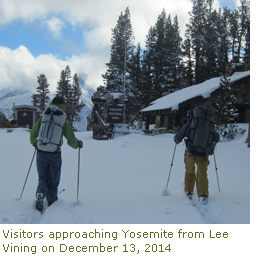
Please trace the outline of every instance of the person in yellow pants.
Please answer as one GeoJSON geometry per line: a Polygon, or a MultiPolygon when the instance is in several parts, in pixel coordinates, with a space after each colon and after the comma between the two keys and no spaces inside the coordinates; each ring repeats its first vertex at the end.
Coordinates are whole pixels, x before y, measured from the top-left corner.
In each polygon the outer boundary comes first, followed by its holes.
{"type": "Polygon", "coordinates": [[[186,151],[184,160],[185,164],[186,171],[185,174],[185,192],[189,194],[186,195],[192,195],[188,193],[193,193],[196,182],[197,193],[199,198],[204,197],[208,198],[209,194],[208,184],[207,169],[209,164],[209,160],[208,157],[192,155],[186,151]],[[197,173],[196,170],[196,166],[197,168],[197,173]]]}
{"type": "MultiPolygon", "coordinates": [[[[185,173],[185,193],[191,200],[194,192],[195,185],[196,183],[197,194],[200,200],[205,205],[209,196],[209,184],[208,180],[207,171],[209,163],[209,155],[207,154],[196,153],[189,151],[190,146],[186,148],[184,161],[186,170],[185,173]]],[[[174,137],[175,144],[179,144],[184,138],[189,139],[190,135],[191,122],[193,117],[193,110],[189,110],[187,116],[187,122],[181,129],[174,137]]],[[[213,143],[219,143],[219,134],[214,130],[212,134],[213,136],[213,143]]]]}

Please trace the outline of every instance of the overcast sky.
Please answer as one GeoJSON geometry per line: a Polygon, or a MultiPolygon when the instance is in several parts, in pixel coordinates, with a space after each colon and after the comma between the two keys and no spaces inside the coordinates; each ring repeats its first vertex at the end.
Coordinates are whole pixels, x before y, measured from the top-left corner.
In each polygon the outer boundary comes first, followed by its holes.
{"type": "MultiPolygon", "coordinates": [[[[6,88],[15,89],[26,89],[35,91],[37,86],[37,76],[45,74],[50,85],[50,91],[54,93],[62,70],[69,64],[73,76],[75,72],[84,80],[88,88],[95,88],[103,84],[102,76],[106,71],[106,64],[110,60],[111,29],[115,27],[120,14],[125,11],[126,7],[129,7],[135,39],[135,44],[140,43],[143,47],[149,28],[156,23],[158,16],[164,8],[170,17],[178,16],[181,36],[183,37],[189,17],[188,13],[192,6],[191,0],[91,0],[0,0],[0,89],[6,88]]],[[[239,0],[215,0],[215,7],[228,6],[234,9],[239,0]]]]}

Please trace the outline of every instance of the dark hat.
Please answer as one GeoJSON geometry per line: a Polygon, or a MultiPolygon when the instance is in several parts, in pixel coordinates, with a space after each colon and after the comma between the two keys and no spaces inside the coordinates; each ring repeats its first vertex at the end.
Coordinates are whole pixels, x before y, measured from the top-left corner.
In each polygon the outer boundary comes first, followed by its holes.
{"type": "Polygon", "coordinates": [[[65,102],[63,98],[59,96],[56,96],[54,99],[53,97],[52,104],[64,104],[65,106],[65,102]]]}
{"type": "Polygon", "coordinates": [[[192,116],[193,116],[193,110],[189,110],[187,113],[187,117],[192,116]]]}

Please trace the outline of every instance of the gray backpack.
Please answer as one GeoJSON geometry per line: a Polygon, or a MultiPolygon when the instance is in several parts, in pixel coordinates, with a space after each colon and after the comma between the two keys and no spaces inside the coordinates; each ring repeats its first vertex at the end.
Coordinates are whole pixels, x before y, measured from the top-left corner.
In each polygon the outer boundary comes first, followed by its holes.
{"type": "Polygon", "coordinates": [[[61,109],[56,106],[50,105],[42,114],[42,121],[37,140],[37,149],[40,150],[48,152],[55,152],[61,149],[59,149],[60,141],[62,137],[62,130],[66,119],[66,115],[61,109]]]}
{"type": "Polygon", "coordinates": [[[214,153],[215,145],[213,140],[214,128],[214,124],[213,124],[215,113],[214,109],[211,107],[204,108],[200,107],[196,107],[193,112],[193,116],[191,124],[190,133],[189,137],[186,141],[186,145],[187,149],[191,154],[198,155],[211,155],[214,153]]]}

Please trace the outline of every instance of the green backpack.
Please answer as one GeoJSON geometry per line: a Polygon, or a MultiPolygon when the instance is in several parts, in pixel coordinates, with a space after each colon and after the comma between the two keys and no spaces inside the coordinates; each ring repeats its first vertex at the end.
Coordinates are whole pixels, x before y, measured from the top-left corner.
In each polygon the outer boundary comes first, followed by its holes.
{"type": "Polygon", "coordinates": [[[215,110],[211,107],[204,108],[200,107],[196,107],[193,111],[193,117],[191,123],[190,133],[188,139],[186,139],[186,143],[187,151],[194,155],[210,155],[214,154],[215,144],[213,140],[214,126],[213,120],[214,122],[215,110]]]}

